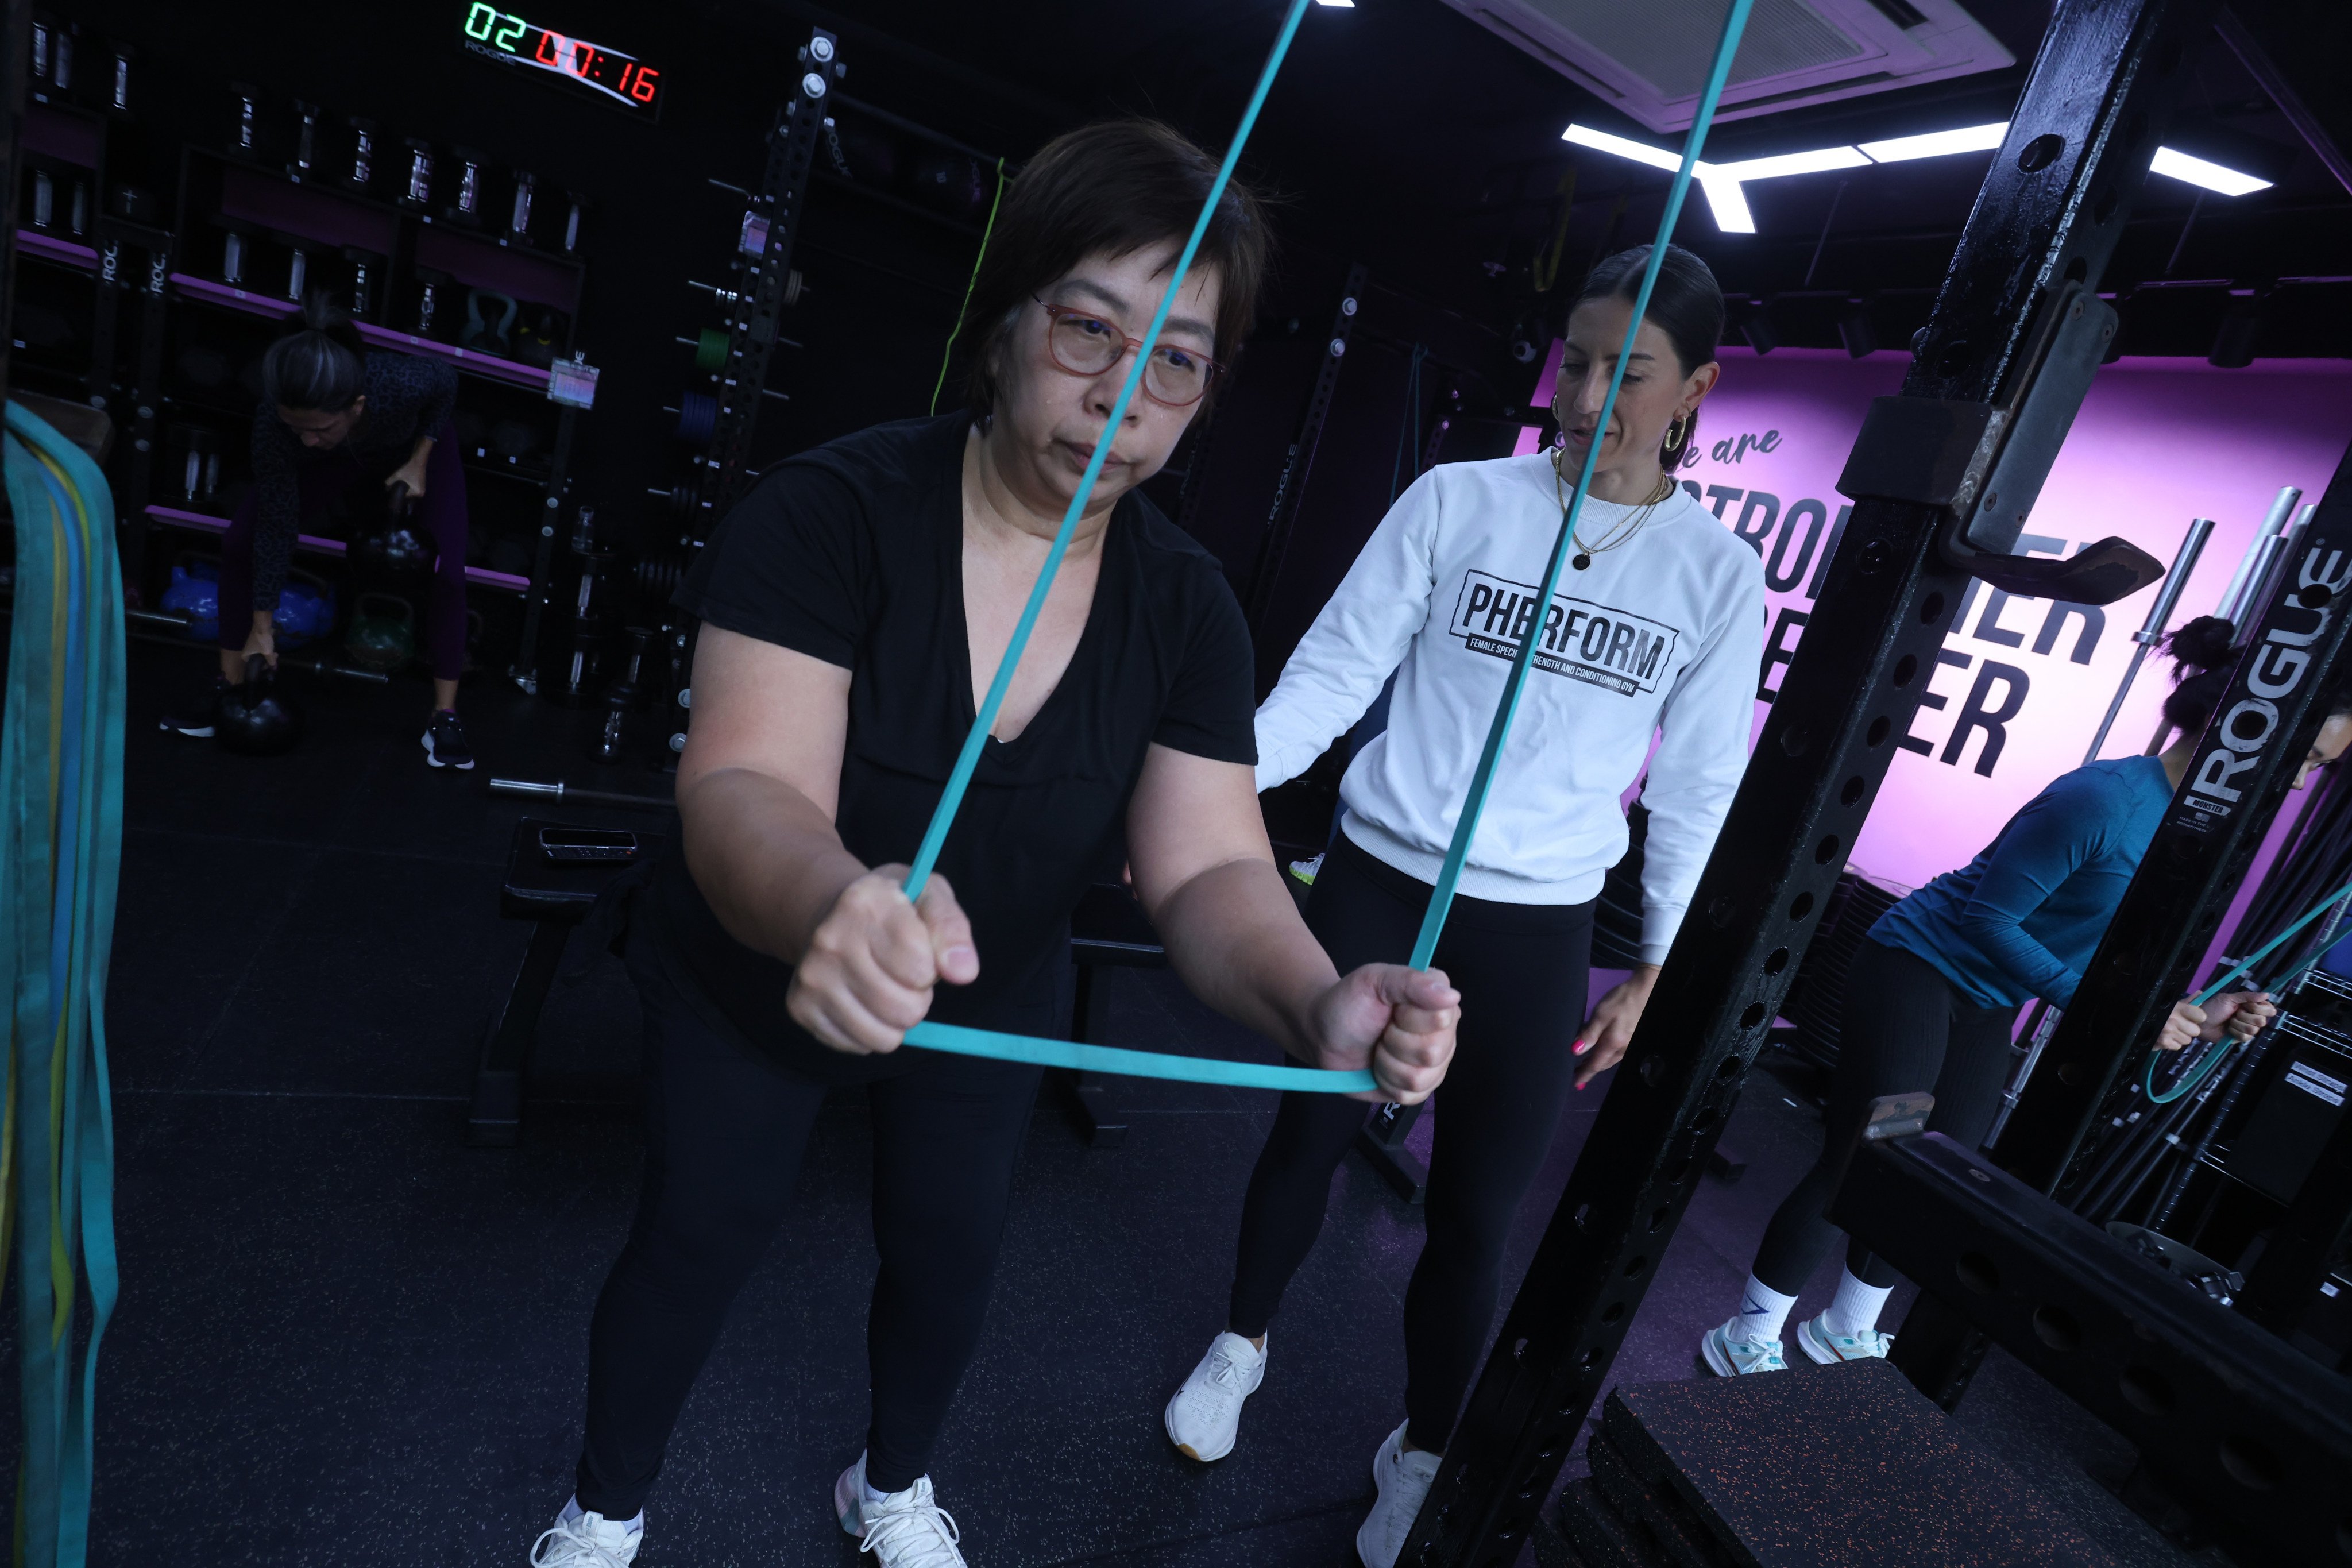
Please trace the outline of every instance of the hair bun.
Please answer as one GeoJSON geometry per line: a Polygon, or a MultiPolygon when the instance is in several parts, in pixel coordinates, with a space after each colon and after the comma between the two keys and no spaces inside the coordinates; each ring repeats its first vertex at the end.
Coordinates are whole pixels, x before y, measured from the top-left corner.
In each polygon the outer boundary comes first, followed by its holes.
{"type": "Polygon", "coordinates": [[[2174,677],[2176,684],[2194,674],[2227,668],[2236,663],[2236,630],[2230,621],[2216,616],[2204,616],[2192,620],[2173,631],[2164,640],[2165,652],[2177,663],[2174,677]]]}
{"type": "Polygon", "coordinates": [[[363,358],[367,351],[366,342],[358,331],[348,312],[333,304],[324,292],[314,290],[307,294],[300,315],[303,330],[320,332],[339,345],[363,358]]]}

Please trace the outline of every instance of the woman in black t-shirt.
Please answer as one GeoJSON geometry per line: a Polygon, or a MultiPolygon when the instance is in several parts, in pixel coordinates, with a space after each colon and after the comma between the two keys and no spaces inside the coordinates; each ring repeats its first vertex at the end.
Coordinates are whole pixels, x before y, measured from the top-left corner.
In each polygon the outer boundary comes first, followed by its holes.
{"type": "Polygon", "coordinates": [[[1168,128],[1129,121],[1072,132],[1038,153],[1008,199],[970,302],[975,413],[869,429],[779,465],[722,523],[678,596],[704,623],[694,677],[694,723],[677,781],[683,854],[656,875],[626,953],[646,1005],[649,1137],[644,1200],[592,1323],[587,1432],[573,1500],[533,1550],[541,1568],[607,1568],[631,1561],[668,1434],[739,1289],[782,1219],[812,1121],[831,1084],[870,1084],[878,1275],[867,1319],[872,1406],[866,1454],[835,1483],[835,1515],[884,1568],[962,1568],[954,1529],[926,1476],[932,1447],[979,1334],[1037,1068],[898,1047],[923,1017],[1025,1034],[1050,1034],[1068,911],[1121,844],[1174,967],[1202,999],[1318,1067],[1372,1069],[1385,1100],[1422,1100],[1451,1058],[1457,999],[1441,974],[1370,964],[1342,979],[1301,922],[1276,869],[1254,795],[1252,650],[1217,564],[1133,490],[1161,466],[1249,322],[1266,243],[1249,196],[1232,190],[1217,210],[1035,626],[934,876],[917,905],[899,890],[914,852],[1210,184],[1216,165],[1168,128]]]}

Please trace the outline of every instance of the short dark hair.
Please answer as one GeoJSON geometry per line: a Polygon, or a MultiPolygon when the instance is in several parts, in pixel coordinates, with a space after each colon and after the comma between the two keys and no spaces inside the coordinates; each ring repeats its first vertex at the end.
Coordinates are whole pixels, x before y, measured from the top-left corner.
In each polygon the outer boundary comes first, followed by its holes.
{"type": "Polygon", "coordinates": [[[365,344],[347,315],[329,304],[323,296],[314,294],[305,305],[303,328],[273,342],[263,356],[262,372],[265,402],[276,406],[337,414],[350,407],[364,390],[365,344]]]}
{"type": "MultiPolygon", "coordinates": [[[[1684,376],[1716,359],[1726,322],[1726,306],[1718,282],[1706,262],[1692,252],[1669,243],[1643,319],[1664,331],[1674,348],[1684,376]]],[[[1644,245],[1616,253],[1597,265],[1570,309],[1590,300],[1616,298],[1636,300],[1653,247],[1644,245]]],[[[1681,441],[1662,450],[1660,462],[1670,472],[1676,468],[1696,435],[1696,416],[1683,426],[1681,441]]]]}
{"type": "MultiPolygon", "coordinates": [[[[1013,183],[971,287],[961,327],[971,349],[966,399],[974,412],[985,416],[997,402],[997,357],[1009,330],[1033,296],[1060,279],[1088,255],[1125,256],[1150,245],[1189,238],[1220,163],[1170,125],[1140,118],[1100,121],[1066,133],[1046,143],[1013,183]]],[[[1255,319],[1258,293],[1271,259],[1272,241],[1259,197],[1237,181],[1228,183],[1195,256],[1192,270],[1212,269],[1221,281],[1214,356],[1231,365],[1255,319]]]]}

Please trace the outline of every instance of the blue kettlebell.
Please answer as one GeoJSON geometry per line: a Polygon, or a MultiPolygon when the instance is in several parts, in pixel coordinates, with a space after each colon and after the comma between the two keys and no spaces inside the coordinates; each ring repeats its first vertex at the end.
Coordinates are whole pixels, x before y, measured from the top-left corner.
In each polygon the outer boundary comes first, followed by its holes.
{"type": "Polygon", "coordinates": [[[171,583],[159,600],[160,608],[187,616],[189,621],[188,635],[192,641],[208,642],[216,640],[218,633],[218,584],[212,577],[196,575],[184,566],[175,565],[171,568],[171,583]]]}

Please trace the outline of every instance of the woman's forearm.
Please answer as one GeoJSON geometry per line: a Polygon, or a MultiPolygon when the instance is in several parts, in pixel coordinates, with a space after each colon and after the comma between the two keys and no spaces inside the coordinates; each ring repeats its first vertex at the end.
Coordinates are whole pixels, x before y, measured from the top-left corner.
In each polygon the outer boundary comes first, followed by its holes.
{"type": "Polygon", "coordinates": [[[1219,865],[1189,879],[1151,913],[1177,973],[1194,994],[1222,1014],[1274,1040],[1294,1058],[1313,1063],[1321,1050],[1313,1027],[1313,1004],[1339,979],[1333,963],[1297,915],[1293,902],[1272,862],[1253,857],[1219,865]]]}
{"type": "Polygon", "coordinates": [[[846,886],[869,869],[845,849],[831,819],[809,797],[772,776],[744,768],[724,768],[696,779],[678,797],[687,866],[725,930],[750,948],[797,964],[815,930],[846,886]]]}

